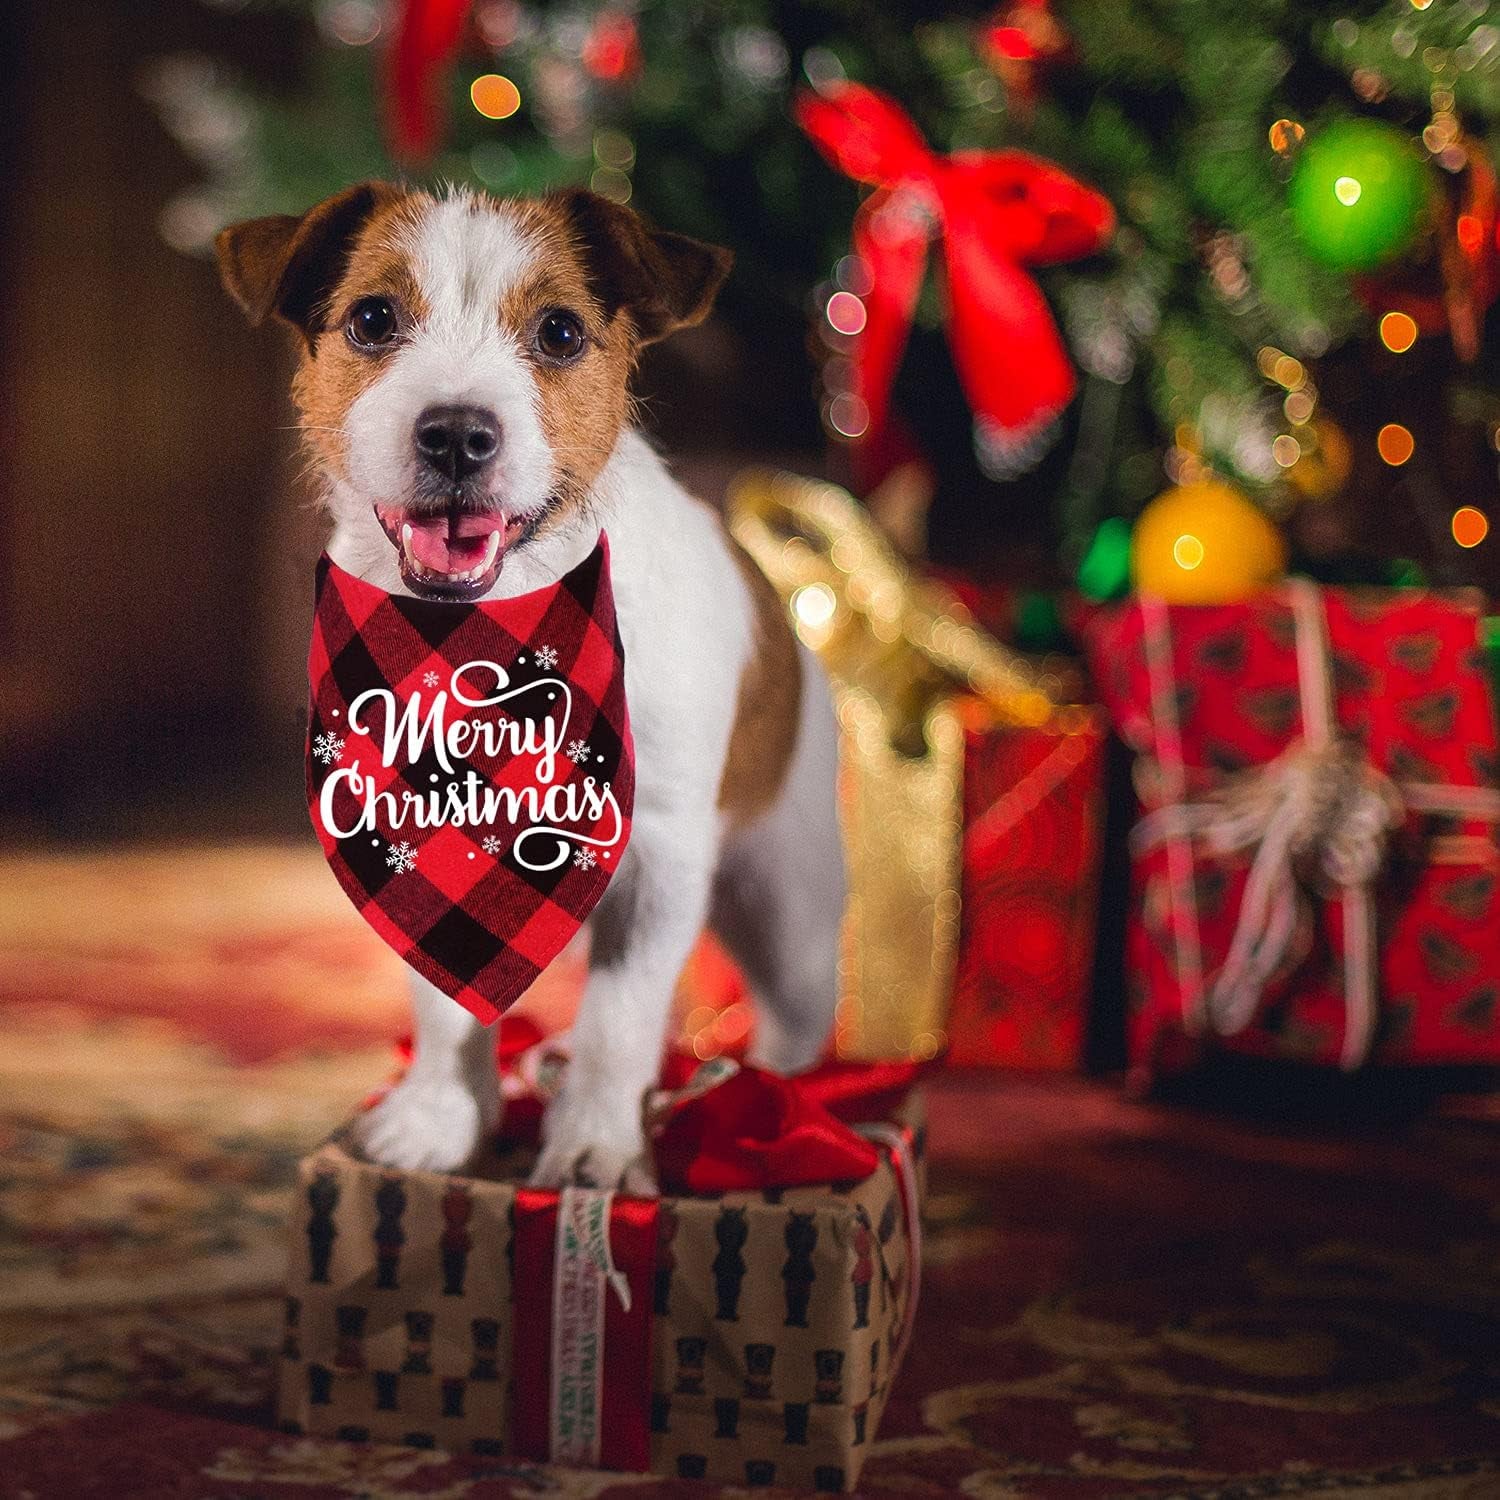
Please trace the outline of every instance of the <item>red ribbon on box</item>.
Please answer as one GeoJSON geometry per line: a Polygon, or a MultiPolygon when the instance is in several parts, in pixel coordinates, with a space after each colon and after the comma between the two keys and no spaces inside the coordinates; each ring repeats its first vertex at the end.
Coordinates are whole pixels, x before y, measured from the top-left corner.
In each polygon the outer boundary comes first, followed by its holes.
{"type": "Polygon", "coordinates": [[[512,1321],[513,1406],[511,1440],[515,1455],[540,1462],[563,1462],[635,1472],[649,1469],[649,1410],[652,1302],[659,1201],[574,1189],[564,1191],[521,1189],[516,1193],[513,1246],[514,1286],[537,1289],[537,1304],[530,1315],[517,1315],[512,1321]],[[623,1296],[604,1282],[595,1293],[602,1312],[597,1330],[589,1326],[588,1309],[563,1305],[559,1247],[564,1209],[581,1200],[585,1212],[592,1198],[602,1210],[611,1251],[618,1256],[626,1292],[623,1296]],[[581,1327],[584,1338],[596,1340],[593,1349],[567,1357],[571,1377],[560,1367],[553,1350],[581,1327]],[[595,1393],[593,1419],[578,1410],[578,1386],[595,1393]],[[570,1377],[573,1387],[567,1410],[557,1410],[570,1377]]]}
{"type": "MultiPolygon", "coordinates": [[[[537,1305],[512,1318],[512,1451],[521,1458],[638,1472],[649,1468],[651,1328],[660,1200],[579,1188],[552,1190],[522,1188],[515,1198],[513,1285],[538,1290],[537,1305]]],[[[918,1220],[910,1135],[887,1121],[918,1075],[917,1063],[862,1065],[831,1062],[791,1080],[725,1060],[703,1064],[674,1054],[665,1068],[665,1087],[651,1104],[656,1163],[664,1192],[706,1194],[862,1180],[876,1170],[883,1149],[891,1158],[913,1246],[913,1275],[902,1345],[915,1311],[919,1275],[918,1220]]],[[[535,1139],[543,1101],[536,1083],[557,1044],[523,1021],[506,1024],[498,1056],[508,1102],[503,1145],[527,1145],[535,1139]]]]}
{"type": "Polygon", "coordinates": [[[947,331],[957,373],[976,420],[980,441],[999,455],[1028,448],[1070,401],[1077,381],[1042,291],[1027,268],[1084,257],[1101,249],[1112,235],[1116,217],[1108,200],[1051,163],[1021,151],[962,151],[943,157],[930,148],[907,113],[888,95],[856,83],[838,83],[798,97],[796,121],[838,171],[877,187],[858,209],[853,232],[854,250],[870,274],[865,323],[854,347],[855,390],[869,413],[862,445],[876,451],[889,446],[890,393],[915,313],[932,237],[942,234],[948,306],[947,331]]]}

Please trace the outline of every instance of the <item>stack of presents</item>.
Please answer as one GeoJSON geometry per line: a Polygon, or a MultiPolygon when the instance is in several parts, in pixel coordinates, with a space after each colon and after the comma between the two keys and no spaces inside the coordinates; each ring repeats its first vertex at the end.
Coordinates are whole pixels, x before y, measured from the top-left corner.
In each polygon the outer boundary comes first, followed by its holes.
{"type": "Polygon", "coordinates": [[[356,1161],[335,1139],[305,1161],[296,1211],[282,1368],[282,1419],[290,1430],[758,1486],[853,1488],[909,1337],[921,1281],[922,1114],[913,1078],[925,1066],[1124,1071],[1140,1087],[1227,1054],[1344,1069],[1500,1062],[1500,818],[1494,705],[1479,641],[1481,600],[1455,591],[1320,589],[1297,580],[1236,605],[1188,608],[1132,598],[1089,620],[1087,679],[1075,662],[1019,658],[982,630],[951,592],[903,565],[848,496],[830,486],[770,474],[743,479],[731,501],[734,532],[780,589],[797,632],[829,668],[844,740],[842,803],[851,875],[836,1056],[807,1079],[782,1082],[714,1055],[744,1029],[717,1024],[744,996],[719,959],[695,959],[685,1042],[652,1106],[660,1199],[523,1186],[545,1070],[526,1061],[547,1039],[502,1027],[512,1103],[495,1157],[464,1177],[394,1172],[356,1161]]]}

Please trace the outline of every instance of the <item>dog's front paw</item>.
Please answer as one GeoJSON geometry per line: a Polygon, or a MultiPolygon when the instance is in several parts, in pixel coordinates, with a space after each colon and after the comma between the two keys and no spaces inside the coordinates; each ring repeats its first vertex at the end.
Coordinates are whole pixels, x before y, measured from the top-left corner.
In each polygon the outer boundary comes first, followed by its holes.
{"type": "Polygon", "coordinates": [[[497,1126],[500,1114],[499,1090],[478,1092],[467,1082],[459,1078],[423,1079],[409,1076],[395,1085],[380,1101],[358,1118],[351,1129],[351,1144],[366,1160],[403,1170],[454,1171],[466,1164],[484,1137],[497,1126]]]}
{"type": "Polygon", "coordinates": [[[533,1187],[583,1186],[616,1190],[633,1195],[656,1196],[657,1188],[638,1112],[633,1116],[612,1114],[607,1110],[572,1103],[565,1092],[551,1105],[543,1122],[543,1148],[529,1180],[533,1187]]]}

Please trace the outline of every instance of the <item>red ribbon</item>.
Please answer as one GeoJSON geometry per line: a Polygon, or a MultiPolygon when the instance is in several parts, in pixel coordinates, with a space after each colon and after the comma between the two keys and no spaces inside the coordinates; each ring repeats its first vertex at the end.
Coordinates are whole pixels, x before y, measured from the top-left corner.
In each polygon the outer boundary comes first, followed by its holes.
{"type": "Polygon", "coordinates": [[[430,157],[441,139],[444,121],[442,92],[444,70],[457,51],[473,0],[403,0],[393,40],[387,54],[385,125],[391,151],[400,160],[421,161],[430,157]]]}
{"type": "Polygon", "coordinates": [[[661,1187],[670,1193],[704,1194],[862,1180],[876,1170],[880,1151],[845,1122],[884,1119],[909,1087],[916,1071],[913,1064],[893,1064],[873,1068],[829,1063],[808,1074],[790,1080],[747,1066],[702,1094],[687,1093],[670,1106],[655,1136],[654,1154],[661,1187]]]}
{"type": "MultiPolygon", "coordinates": [[[[879,1153],[851,1126],[890,1119],[916,1082],[921,1065],[907,1060],[868,1064],[830,1061],[791,1079],[741,1064],[730,1078],[701,1091],[690,1086],[701,1064],[688,1053],[670,1052],[663,1066],[662,1083],[669,1096],[658,1112],[653,1146],[658,1178],[663,1192],[702,1195],[738,1190],[757,1190],[863,1179],[876,1169],[879,1153]]],[[[547,1038],[529,1017],[511,1017],[501,1026],[496,1055],[505,1103],[499,1146],[503,1149],[536,1146],[546,1101],[527,1081],[526,1054],[547,1050],[547,1038]]],[[[407,1064],[413,1055],[410,1036],[397,1041],[398,1056],[407,1064]]]]}
{"type": "Polygon", "coordinates": [[[866,322],[854,345],[855,390],[869,413],[863,443],[878,448],[887,437],[891,388],[911,326],[933,234],[942,234],[948,306],[947,330],[954,363],[983,441],[999,453],[1025,448],[1062,410],[1075,392],[1075,375],[1045,299],[1027,268],[1085,257],[1106,245],[1116,222],[1110,202],[1051,163],[1019,151],[964,151],[944,157],[931,150],[906,112],[890,96],[859,84],[843,83],[798,96],[795,119],[835,168],[876,188],[858,210],[853,233],[854,249],[874,283],[865,298],[866,322]]]}
{"type": "MultiPolygon", "coordinates": [[[[702,1064],[690,1054],[670,1052],[661,1075],[667,1100],[658,1108],[653,1150],[659,1184],[665,1193],[698,1195],[861,1180],[875,1171],[879,1152],[851,1126],[890,1119],[916,1082],[921,1065],[914,1062],[849,1063],[830,1060],[792,1079],[743,1065],[723,1081],[702,1089],[692,1086],[702,1064]]],[[[502,1149],[536,1146],[546,1101],[527,1081],[527,1055],[547,1051],[547,1038],[529,1017],[513,1017],[501,1027],[496,1053],[505,1104],[499,1145],[502,1149]]],[[[413,1056],[410,1037],[398,1040],[397,1053],[405,1064],[413,1056]]]]}
{"type": "MultiPolygon", "coordinates": [[[[609,1236],[616,1263],[627,1279],[631,1296],[628,1310],[612,1293],[605,1297],[600,1463],[607,1469],[644,1473],[650,1466],[648,1394],[651,1387],[651,1333],[659,1200],[617,1196],[610,1207],[609,1236]]],[[[552,1320],[549,1313],[555,1269],[559,1195],[556,1191],[520,1188],[515,1197],[512,1276],[518,1315],[512,1319],[513,1408],[510,1437],[514,1454],[543,1464],[551,1459],[552,1320]]]]}

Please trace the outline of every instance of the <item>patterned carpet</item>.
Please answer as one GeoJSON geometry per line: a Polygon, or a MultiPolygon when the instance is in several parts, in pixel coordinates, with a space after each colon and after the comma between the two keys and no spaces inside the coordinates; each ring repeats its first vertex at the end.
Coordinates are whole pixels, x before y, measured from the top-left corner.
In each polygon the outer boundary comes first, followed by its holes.
{"type": "MultiPolygon", "coordinates": [[[[1500,1110],[1481,1099],[1455,1100],[1380,1123],[1368,1097],[1341,1090],[1336,1107],[1277,1111],[1280,1122],[1192,1104],[1146,1105],[1085,1081],[947,1075],[932,1084],[928,1274],[914,1343],[861,1489],[872,1497],[967,1495],[992,1500],[1146,1496],[1457,1500],[1500,1495],[1500,1110]]],[[[283,1217],[293,1161],[387,1075],[402,1014],[396,964],[348,909],[314,852],[251,848],[212,852],[0,859],[0,1496],[37,1500],[119,1497],[498,1500],[509,1496],[705,1495],[705,1487],[285,1437],[268,1421],[283,1217]]],[[[537,1003],[554,1014],[577,986],[577,965],[566,961],[537,1003]]]]}

